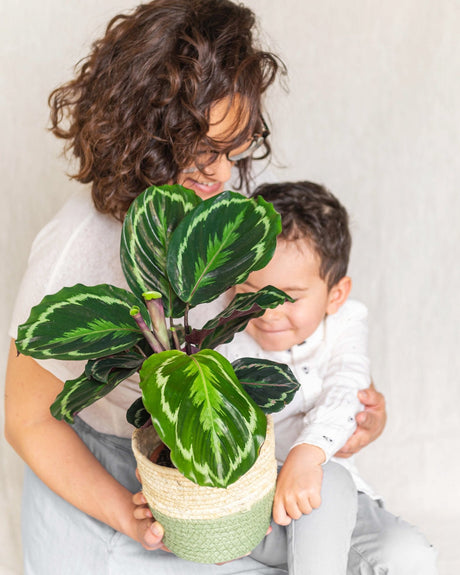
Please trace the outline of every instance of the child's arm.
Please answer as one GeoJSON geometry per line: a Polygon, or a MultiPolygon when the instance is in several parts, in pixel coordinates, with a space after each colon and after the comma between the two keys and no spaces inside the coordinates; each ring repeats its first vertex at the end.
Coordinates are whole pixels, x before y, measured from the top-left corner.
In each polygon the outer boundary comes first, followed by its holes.
{"type": "Polygon", "coordinates": [[[332,348],[327,367],[323,374],[322,392],[312,409],[305,415],[303,428],[287,457],[278,477],[273,513],[274,521],[282,525],[288,525],[292,519],[298,519],[301,514],[308,514],[321,503],[320,493],[322,478],[322,464],[327,462],[346,442],[353,433],[356,427],[355,417],[362,407],[358,399],[358,391],[369,386],[370,381],[369,364],[367,349],[367,309],[356,301],[345,308],[338,323],[334,326],[330,321],[326,328],[331,342],[332,348]]]}
{"type": "Polygon", "coordinates": [[[308,514],[314,509],[318,508],[321,503],[320,495],[323,471],[322,464],[325,460],[325,453],[321,448],[307,444],[301,444],[291,449],[279,474],[277,484],[273,508],[273,520],[280,525],[288,525],[292,519],[298,519],[303,514],[308,514]]]}
{"type": "Polygon", "coordinates": [[[358,397],[358,392],[370,386],[370,369],[367,344],[368,335],[367,324],[367,308],[358,302],[348,302],[336,316],[331,317],[326,327],[331,347],[327,365],[321,374],[323,378],[322,391],[313,408],[306,413],[303,424],[303,429],[293,446],[303,443],[315,445],[324,449],[326,463],[338,450],[340,450],[356,429],[355,415],[363,409],[358,397]]]}

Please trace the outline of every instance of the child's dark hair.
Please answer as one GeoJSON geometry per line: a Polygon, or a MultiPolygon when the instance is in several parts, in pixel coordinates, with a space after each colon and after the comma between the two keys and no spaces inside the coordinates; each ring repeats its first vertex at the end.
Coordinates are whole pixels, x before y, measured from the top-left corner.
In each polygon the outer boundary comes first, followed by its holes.
{"type": "Polygon", "coordinates": [[[293,240],[306,239],[320,258],[320,277],[325,280],[330,290],[340,279],[346,275],[351,247],[351,235],[349,229],[349,218],[346,210],[334,195],[321,185],[306,181],[260,185],[251,196],[261,196],[267,201],[272,203],[281,216],[282,222],[282,230],[280,237],[288,241],[293,240]]]}
{"type": "MultiPolygon", "coordinates": [[[[249,7],[226,0],[153,0],[139,6],[131,13],[116,16],[109,23],[104,36],[94,43],[90,54],[78,67],[74,79],[53,91],[49,99],[51,110],[51,130],[56,136],[67,140],[66,150],[71,151],[78,161],[78,168],[73,177],[83,183],[91,183],[94,203],[99,211],[112,214],[121,220],[132,200],[148,186],[175,182],[180,170],[191,164],[200,145],[225,152],[231,143],[233,148],[239,147],[261,128],[261,96],[284,65],[277,57],[256,47],[253,40],[255,17],[249,7]],[[234,124],[232,141],[214,142],[206,138],[209,127],[209,114],[212,104],[225,98],[232,101],[237,94],[243,103],[234,124]]],[[[237,162],[241,185],[248,186],[251,158],[237,162]]],[[[271,152],[266,144],[265,157],[271,152]]]]}

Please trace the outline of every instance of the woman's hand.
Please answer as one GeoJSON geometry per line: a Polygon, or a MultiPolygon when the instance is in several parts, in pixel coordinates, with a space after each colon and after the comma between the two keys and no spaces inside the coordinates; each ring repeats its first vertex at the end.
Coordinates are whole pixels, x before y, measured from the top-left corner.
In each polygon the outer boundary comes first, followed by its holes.
{"type": "Polygon", "coordinates": [[[163,527],[158,522],[154,520],[153,516],[147,504],[147,502],[142,492],[139,492],[133,495],[132,500],[135,506],[133,513],[134,516],[137,521],[137,531],[138,537],[136,538],[143,546],[146,550],[154,550],[161,549],[165,551],[169,551],[163,544],[162,539],[164,534],[163,527]]]}
{"type": "Polygon", "coordinates": [[[373,382],[370,387],[364,390],[358,391],[358,397],[365,409],[356,415],[357,428],[354,433],[343,447],[334,456],[347,458],[356,453],[380,436],[385,426],[387,417],[384,396],[374,388],[373,382]]]}
{"type": "MultiPolygon", "coordinates": [[[[164,534],[163,526],[154,520],[153,515],[142,492],[139,492],[133,495],[132,500],[135,506],[133,514],[138,523],[138,535],[137,539],[143,546],[146,550],[152,550],[161,549],[170,553],[170,551],[162,542],[162,538],[164,534]]],[[[137,468],[136,470],[136,475],[140,483],[140,478],[137,468]]],[[[267,536],[273,529],[269,527],[266,534],[267,536]]],[[[225,562],[217,564],[220,565],[227,563],[225,562]]]]}

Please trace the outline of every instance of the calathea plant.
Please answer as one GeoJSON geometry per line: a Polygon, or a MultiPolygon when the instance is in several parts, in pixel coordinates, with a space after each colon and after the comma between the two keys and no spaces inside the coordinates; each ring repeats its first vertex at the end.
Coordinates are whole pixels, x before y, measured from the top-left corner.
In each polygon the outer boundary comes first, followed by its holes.
{"type": "Polygon", "coordinates": [[[281,226],[280,218],[271,205],[260,198],[256,200],[228,191],[204,201],[193,192],[177,185],[150,187],[133,202],[124,220],[120,252],[122,268],[131,292],[108,284],[93,286],[76,285],[47,296],[31,310],[29,319],[19,327],[16,343],[19,352],[39,359],[88,360],[84,372],[75,380],[67,381],[50,409],[54,417],[72,423],[75,414],[110,392],[125,379],[139,371],[142,395],[128,410],[127,419],[137,427],[148,424],[150,417],[160,438],[171,449],[171,460],[180,472],[197,484],[224,487],[234,482],[254,465],[266,433],[266,413],[279,410],[289,401],[299,386],[288,366],[244,357],[232,365],[213,348],[231,340],[236,332],[244,329],[250,320],[291,298],[271,285],[257,292],[237,295],[222,312],[198,330],[189,324],[189,310],[200,304],[210,302],[234,285],[245,281],[250,272],[262,268],[271,259],[281,226]]]}

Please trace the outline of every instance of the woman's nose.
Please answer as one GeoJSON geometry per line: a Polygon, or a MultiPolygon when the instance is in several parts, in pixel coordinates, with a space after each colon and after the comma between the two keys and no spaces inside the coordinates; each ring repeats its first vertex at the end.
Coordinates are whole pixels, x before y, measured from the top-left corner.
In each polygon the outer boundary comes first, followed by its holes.
{"type": "Polygon", "coordinates": [[[206,172],[215,180],[224,183],[231,179],[231,175],[232,169],[234,162],[230,161],[225,154],[220,154],[215,161],[206,168],[206,172]]]}

